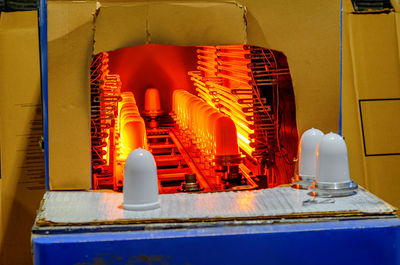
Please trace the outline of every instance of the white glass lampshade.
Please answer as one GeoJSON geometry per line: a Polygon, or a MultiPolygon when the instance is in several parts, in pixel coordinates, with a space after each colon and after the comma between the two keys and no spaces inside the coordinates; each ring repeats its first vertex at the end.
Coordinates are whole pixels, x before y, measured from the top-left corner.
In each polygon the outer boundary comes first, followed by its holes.
{"type": "Polygon", "coordinates": [[[123,207],[127,210],[134,210],[139,211],[155,209],[160,207],[159,198],[157,174],[156,164],[154,158],[150,152],[144,149],[139,148],[131,152],[126,160],[124,176],[123,197],[123,207]]]}
{"type": "Polygon", "coordinates": [[[311,128],[303,133],[300,141],[299,156],[299,177],[303,180],[313,181],[315,177],[316,171],[316,151],[318,144],[324,135],[321,131],[317,129],[311,128]]]}
{"type": "Polygon", "coordinates": [[[335,197],[350,196],[356,194],[358,187],[357,183],[353,182],[350,177],[349,170],[348,154],[345,142],[342,136],[334,133],[330,133],[323,136],[317,148],[317,162],[316,179],[313,185],[313,194],[322,197],[335,197]]]}
{"type": "Polygon", "coordinates": [[[329,133],[322,137],[321,141],[318,146],[317,151],[317,166],[316,179],[317,183],[345,183],[351,181],[349,171],[348,154],[346,145],[344,139],[340,135],[333,133],[329,133]]]}

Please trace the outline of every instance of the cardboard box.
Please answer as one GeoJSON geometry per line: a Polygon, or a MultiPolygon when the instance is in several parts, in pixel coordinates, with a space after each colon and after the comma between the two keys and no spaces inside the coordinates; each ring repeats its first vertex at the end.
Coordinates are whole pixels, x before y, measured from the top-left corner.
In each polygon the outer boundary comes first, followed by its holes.
{"type": "Polygon", "coordinates": [[[350,1],[345,1],[343,17],[344,21],[343,28],[343,132],[348,146],[351,176],[354,180],[388,202],[398,207],[400,206],[400,199],[398,175],[398,166],[400,162],[400,128],[399,124],[400,102],[400,91],[399,36],[400,21],[399,16],[400,5],[392,0],[394,9],[371,12],[355,12],[350,1]]]}
{"type": "Polygon", "coordinates": [[[236,1],[202,1],[190,2],[162,1],[152,2],[132,1],[124,2],[104,1],[98,2],[48,1],[48,137],[49,179],[50,189],[57,190],[91,189],[90,136],[90,113],[89,70],[92,55],[105,51],[111,51],[127,47],[151,43],[193,46],[200,45],[249,44],[281,51],[287,56],[296,98],[297,122],[299,133],[311,127],[319,128],[326,132],[338,130],[340,83],[340,1],[324,1],[314,0],[305,2],[300,0],[285,2],[278,0],[261,1],[255,0],[236,1]]]}
{"type": "Polygon", "coordinates": [[[39,204],[45,189],[44,164],[43,153],[39,145],[39,141],[43,133],[42,128],[42,110],[40,78],[39,44],[37,22],[37,11],[2,13],[0,19],[0,139],[1,175],[0,186],[1,216],[0,239],[2,243],[1,251],[2,255],[0,263],[5,264],[32,264],[30,238],[31,228],[33,224],[39,204]]]}

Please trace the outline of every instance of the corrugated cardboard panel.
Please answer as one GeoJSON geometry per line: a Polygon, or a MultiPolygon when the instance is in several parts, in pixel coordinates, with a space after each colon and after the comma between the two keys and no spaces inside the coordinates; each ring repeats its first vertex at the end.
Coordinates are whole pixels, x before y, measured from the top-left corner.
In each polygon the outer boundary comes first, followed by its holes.
{"type": "Polygon", "coordinates": [[[164,3],[127,2],[123,3],[106,3],[99,8],[95,28],[95,54],[104,51],[109,51],[122,48],[150,43],[180,45],[190,46],[198,45],[237,44],[246,43],[246,32],[245,9],[234,3],[188,3],[166,2],[164,3]],[[116,27],[120,30],[115,31],[116,27]]]}
{"type": "Polygon", "coordinates": [[[400,156],[390,155],[392,156],[373,156],[365,157],[366,168],[367,172],[369,190],[387,201],[393,205],[397,207],[400,203],[400,198],[399,192],[400,188],[399,179],[399,173],[400,156]]]}
{"type": "Polygon", "coordinates": [[[90,123],[90,107],[89,72],[93,41],[93,21],[96,8],[96,2],[77,2],[73,4],[66,2],[51,2],[48,6],[48,74],[48,78],[49,148],[49,173],[51,189],[87,189],[91,188],[90,123]]]}
{"type": "Polygon", "coordinates": [[[179,2],[173,1],[145,2],[141,1],[121,2],[112,1],[98,2],[48,1],[49,51],[49,109],[50,183],[52,189],[84,189],[89,187],[90,175],[90,140],[88,131],[90,123],[89,110],[89,64],[92,53],[148,43],[190,45],[204,45],[248,43],[281,51],[287,56],[292,77],[296,100],[298,128],[300,133],[311,127],[316,127],[326,131],[337,131],[339,110],[340,6],[340,1],[322,1],[314,0],[310,2],[271,0],[267,2],[255,0],[243,0],[238,2],[224,1],[217,2],[211,1],[179,2]]]}
{"type": "Polygon", "coordinates": [[[115,6],[109,4],[105,4],[98,10],[98,14],[96,18],[95,33],[94,54],[104,51],[110,51],[125,47],[140,45],[146,43],[147,37],[147,16],[148,10],[147,5],[138,3],[128,3],[115,6]]]}
{"type": "Polygon", "coordinates": [[[93,53],[147,43],[150,37],[157,38],[157,34],[163,35],[169,28],[169,33],[173,34],[180,24],[185,24],[190,17],[203,17],[202,24],[198,21],[190,27],[192,36],[198,36],[193,40],[187,36],[189,28],[166,39],[164,41],[173,40],[178,36],[182,36],[177,42],[190,39],[193,43],[202,40],[203,44],[215,44],[222,43],[215,40],[218,35],[220,39],[230,36],[227,42],[240,40],[244,44],[245,36],[245,30],[244,9],[232,3],[209,4],[201,4],[197,7],[184,4],[152,4],[152,13],[148,14],[148,3],[107,3],[104,7],[96,6],[96,2],[48,2],[48,17],[49,95],[49,165],[50,189],[86,189],[90,188],[91,179],[90,174],[91,167],[90,160],[90,135],[89,68],[94,44],[96,49],[93,53]],[[176,13],[173,21],[169,15],[173,9],[176,13]],[[195,34],[197,27],[202,34],[195,34]],[[225,33],[229,27],[232,34],[225,33]],[[98,15],[94,23],[97,8],[98,15]],[[166,27],[170,22],[175,24],[166,27]],[[150,28],[156,33],[151,33],[150,28]]]}
{"type": "Polygon", "coordinates": [[[391,3],[393,7],[396,11],[400,11],[400,2],[396,0],[391,0],[391,3]]]}
{"type": "Polygon", "coordinates": [[[400,99],[396,100],[360,101],[360,109],[362,117],[363,130],[365,151],[365,155],[369,156],[380,155],[387,155],[400,154],[400,116],[398,115],[400,112],[400,99]]]}
{"type": "Polygon", "coordinates": [[[353,13],[349,12],[344,14],[344,28],[343,109],[343,131],[349,150],[350,170],[354,180],[361,182],[370,190],[394,205],[399,206],[400,202],[399,184],[397,176],[400,159],[399,155],[379,153],[375,156],[365,156],[364,152],[372,149],[372,151],[393,151],[396,146],[396,141],[392,142],[388,139],[398,138],[397,130],[398,124],[396,120],[399,113],[395,106],[383,105],[377,106],[377,110],[362,114],[362,122],[360,108],[360,100],[393,99],[400,97],[400,72],[398,39],[399,35],[399,25],[398,14],[394,12],[386,13],[353,13]],[[361,122],[367,125],[369,133],[375,134],[375,138],[370,138],[371,134],[366,135],[366,151],[364,147],[361,122]]]}
{"type": "Polygon", "coordinates": [[[266,1],[252,0],[241,0],[237,2],[247,7],[247,21],[248,43],[277,50],[283,52],[287,57],[292,78],[296,101],[296,113],[298,130],[300,134],[304,131],[312,127],[320,129],[325,132],[333,131],[337,133],[339,121],[340,67],[340,1],[322,1],[318,0],[306,1],[293,1],[271,0],[266,1]]]}
{"type": "Polygon", "coordinates": [[[345,13],[349,13],[354,12],[354,8],[352,2],[352,0],[344,0],[343,3],[343,12],[345,13]]]}
{"type": "Polygon", "coordinates": [[[342,74],[343,82],[343,92],[342,96],[343,110],[343,125],[343,134],[345,138],[348,150],[350,168],[350,172],[352,179],[361,185],[368,187],[365,175],[366,174],[365,161],[360,159],[363,155],[364,152],[363,147],[363,140],[361,126],[361,118],[358,111],[359,105],[357,91],[355,88],[355,80],[353,72],[353,68],[350,41],[350,30],[348,26],[349,15],[345,14],[343,18],[344,22],[343,33],[343,76],[342,74]]]}
{"type": "Polygon", "coordinates": [[[232,220],[239,219],[244,220],[323,216],[347,216],[379,214],[386,215],[394,214],[396,210],[389,205],[363,189],[353,196],[331,199],[327,204],[325,198],[317,198],[313,204],[304,204],[303,202],[312,199],[307,190],[299,190],[288,187],[278,187],[271,189],[236,192],[198,193],[187,193],[165,194],[160,195],[160,209],[145,211],[129,211],[122,209],[123,194],[114,192],[47,192],[44,198],[43,203],[38,215],[36,225],[41,226],[49,225],[100,224],[112,224],[131,223],[203,221],[232,220]]]}
{"type": "MultiPolygon", "coordinates": [[[[1,119],[2,114],[0,110],[0,253],[2,252],[3,248],[3,232],[4,234],[3,227],[3,211],[1,205],[2,207],[2,170],[1,168],[3,163],[2,160],[2,142],[4,141],[2,137],[2,129],[1,131],[2,117],[1,119]]],[[[1,261],[2,257],[0,254],[0,259],[1,261]]],[[[0,102],[1,104],[1,100],[0,98],[0,102]]]]}
{"type": "MultiPolygon", "coordinates": [[[[397,53],[399,56],[399,61],[400,59],[400,47],[399,42],[400,38],[400,8],[396,11],[395,16],[395,24],[397,36],[397,49],[398,49],[397,53]]],[[[399,5],[400,6],[400,2],[399,5]]]]}
{"type": "Polygon", "coordinates": [[[1,218],[2,232],[1,237],[3,241],[2,258],[3,264],[32,264],[30,237],[30,231],[45,188],[44,179],[44,157],[39,145],[39,141],[42,134],[42,113],[40,79],[40,70],[37,23],[37,12],[31,12],[24,12],[2,13],[0,19],[0,112],[1,120],[0,125],[1,137],[0,141],[1,155],[1,218]]]}
{"type": "Polygon", "coordinates": [[[148,37],[150,42],[162,44],[183,45],[189,46],[204,45],[212,45],[239,44],[246,43],[246,29],[245,8],[233,2],[229,3],[186,3],[154,4],[150,5],[148,11],[148,37]]]}
{"type": "Polygon", "coordinates": [[[354,14],[349,17],[349,21],[352,51],[353,64],[359,99],[400,98],[400,73],[399,54],[395,21],[395,12],[387,14],[354,14]]]}

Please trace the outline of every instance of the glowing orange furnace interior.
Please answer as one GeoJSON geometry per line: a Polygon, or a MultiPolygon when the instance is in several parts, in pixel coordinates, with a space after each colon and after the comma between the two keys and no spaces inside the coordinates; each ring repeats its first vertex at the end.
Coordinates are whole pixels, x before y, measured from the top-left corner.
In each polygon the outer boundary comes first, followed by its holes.
{"type": "Polygon", "coordinates": [[[296,124],[294,96],[290,74],[286,58],[282,53],[268,49],[245,45],[236,45],[197,47],[187,47],[149,44],[95,55],[91,67],[91,124],[92,170],[94,188],[121,190],[123,185],[123,173],[125,160],[131,151],[140,147],[150,150],[156,159],[160,193],[218,191],[269,188],[290,182],[294,169],[298,138],[296,124]]]}

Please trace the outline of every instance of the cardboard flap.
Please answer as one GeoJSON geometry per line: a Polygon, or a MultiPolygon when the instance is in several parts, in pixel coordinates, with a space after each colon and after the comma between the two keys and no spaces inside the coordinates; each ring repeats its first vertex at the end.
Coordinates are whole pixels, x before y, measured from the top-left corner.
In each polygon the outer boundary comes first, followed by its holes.
{"type": "Polygon", "coordinates": [[[249,44],[281,51],[287,57],[296,98],[296,106],[297,128],[300,133],[311,127],[317,127],[324,131],[336,131],[339,123],[340,67],[340,1],[326,1],[314,0],[305,2],[300,0],[292,1],[271,0],[267,1],[253,0],[197,0],[193,1],[171,0],[148,1],[140,0],[130,0],[123,2],[119,0],[83,1],[49,1],[48,2],[48,56],[49,80],[48,84],[49,136],[49,168],[51,189],[90,189],[91,162],[90,158],[90,134],[85,132],[90,132],[90,65],[93,54],[152,43],[192,46],[199,46],[233,44],[249,44]]]}
{"type": "Polygon", "coordinates": [[[394,12],[387,14],[377,15],[373,14],[357,15],[351,15],[349,18],[350,33],[351,35],[350,42],[353,61],[354,75],[359,97],[361,99],[400,98],[400,75],[399,54],[397,38],[396,17],[394,12]]]}
{"type": "Polygon", "coordinates": [[[394,0],[391,0],[391,3],[396,12],[398,12],[400,9],[400,2],[397,0],[398,1],[394,0]]]}
{"type": "Polygon", "coordinates": [[[247,36],[246,31],[246,9],[242,6],[232,2],[220,3],[174,3],[167,2],[163,3],[128,3],[116,5],[107,5],[101,6],[98,10],[95,26],[95,42],[94,53],[113,50],[138,45],[153,43],[160,44],[183,45],[191,46],[194,45],[208,45],[239,44],[246,43],[247,36]]]}
{"type": "Polygon", "coordinates": [[[90,163],[91,155],[89,146],[90,140],[90,119],[88,115],[90,111],[90,68],[93,39],[93,21],[97,3],[93,2],[49,2],[48,7],[48,19],[49,23],[48,28],[48,96],[49,100],[48,104],[49,120],[49,165],[50,188],[55,189],[62,187],[66,189],[74,189],[78,187],[82,189],[87,189],[91,187],[91,173],[90,163]],[[53,122],[52,118],[61,122],[53,122]],[[71,179],[71,175],[76,177],[71,179]],[[77,153],[80,157],[76,158],[77,153]]]}
{"type": "Polygon", "coordinates": [[[400,154],[400,138],[398,137],[400,134],[400,128],[398,125],[400,122],[400,115],[394,115],[400,113],[400,99],[393,99],[391,100],[374,100],[360,101],[360,108],[363,133],[364,138],[365,154],[369,156],[384,155],[391,155],[400,154]]]}
{"type": "Polygon", "coordinates": [[[30,234],[36,211],[45,189],[44,164],[44,156],[38,143],[42,134],[42,111],[40,83],[40,69],[37,15],[37,11],[26,11],[22,12],[7,12],[1,13],[0,20],[0,126],[1,169],[0,190],[1,211],[0,230],[2,246],[2,256],[0,260],[1,265],[10,261],[15,264],[31,264],[32,260],[30,240],[30,234]]]}
{"type": "Polygon", "coordinates": [[[167,5],[163,4],[152,5],[149,9],[149,20],[148,25],[150,42],[162,44],[182,45],[193,46],[199,45],[203,46],[212,45],[237,44],[245,44],[247,39],[246,32],[246,9],[242,6],[232,3],[199,3],[197,4],[171,4],[167,5]]]}
{"type": "Polygon", "coordinates": [[[37,15],[36,13],[32,12],[25,12],[19,11],[21,12],[14,12],[11,14],[4,15],[7,13],[3,13],[3,14],[0,18],[0,30],[6,30],[25,29],[35,29],[36,25],[32,23],[32,19],[36,19],[37,15]]]}
{"type": "Polygon", "coordinates": [[[58,21],[55,23],[48,23],[48,42],[50,42],[65,37],[72,32],[80,29],[83,25],[88,24],[93,24],[93,21],[96,9],[96,2],[76,2],[72,3],[68,1],[63,2],[61,1],[51,1],[48,5],[48,21],[58,21]]]}
{"type": "Polygon", "coordinates": [[[93,54],[97,54],[101,52],[115,50],[121,48],[145,44],[146,42],[146,32],[147,24],[146,20],[148,5],[131,3],[124,5],[120,5],[102,6],[98,11],[95,23],[95,33],[94,37],[95,41],[93,54]]]}

